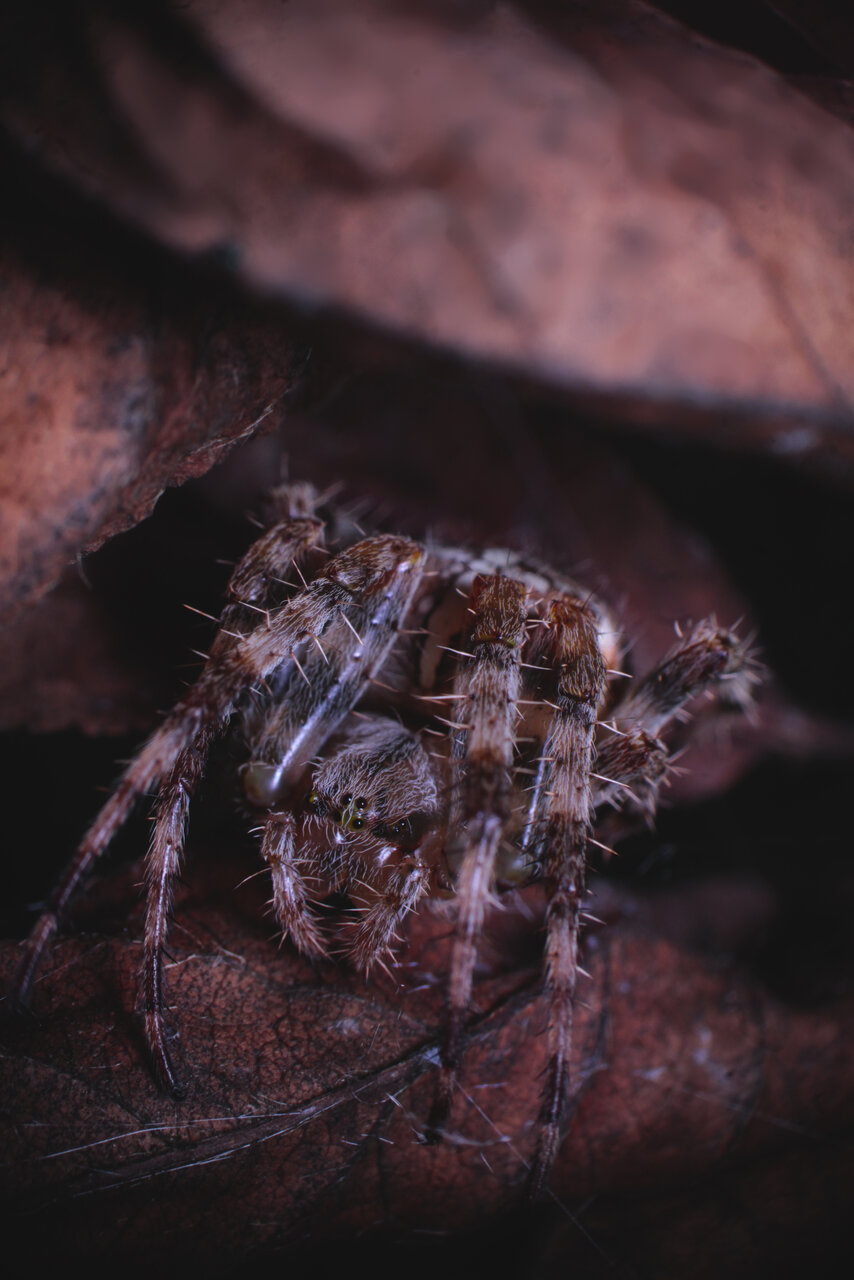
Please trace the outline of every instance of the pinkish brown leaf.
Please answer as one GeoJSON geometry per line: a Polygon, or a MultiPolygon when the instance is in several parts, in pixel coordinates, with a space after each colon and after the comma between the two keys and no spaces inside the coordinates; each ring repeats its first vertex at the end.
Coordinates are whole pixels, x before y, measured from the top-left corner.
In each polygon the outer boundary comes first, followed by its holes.
{"type": "MultiPolygon", "coordinates": [[[[50,1212],[53,1247],[67,1256],[161,1257],[164,1238],[176,1256],[190,1251],[200,1261],[235,1258],[281,1246],[322,1224],[326,1239],[393,1221],[409,1230],[465,1230],[521,1203],[547,1043],[535,974],[521,959],[532,924],[534,899],[498,916],[476,994],[477,1005],[449,1140],[436,1148],[418,1142],[430,1095],[449,930],[443,917],[421,917],[403,959],[396,988],[386,980],[366,985],[342,970],[316,974],[265,937],[257,892],[242,891],[242,908],[217,901],[228,876],[201,878],[207,888],[180,906],[168,993],[179,1031],[188,1098],[180,1103],[158,1094],[142,1056],[134,1012],[138,945],[128,938],[97,935],[62,943],[38,990],[36,1020],[5,1023],[2,1096],[13,1119],[3,1139],[9,1195],[22,1222],[50,1212]]],[[[588,940],[586,963],[592,973],[579,1005],[575,1040],[577,1106],[553,1179],[554,1193],[568,1201],[618,1194],[642,1183],[648,1196],[681,1182],[761,1164],[801,1132],[820,1145],[854,1116],[850,1011],[841,1003],[809,1013],[773,1000],[754,980],[695,950],[684,916],[680,948],[618,920],[588,940]]],[[[707,916],[696,915],[706,951],[713,943],[707,916]]],[[[738,910],[739,886],[730,888],[731,909],[738,910]]]]}
{"type": "Polygon", "coordinates": [[[170,276],[164,263],[123,265],[114,245],[103,250],[90,237],[82,244],[61,227],[50,231],[41,214],[24,230],[16,227],[0,259],[0,340],[3,352],[0,391],[0,612],[8,619],[46,592],[70,561],[147,515],[164,489],[204,472],[238,440],[275,423],[292,376],[293,356],[281,328],[232,298],[231,314],[221,314],[227,300],[203,289],[186,295],[181,277],[170,276]]]}
{"type": "Polygon", "coordinates": [[[229,4],[192,0],[148,28],[93,7],[72,46],[92,74],[82,77],[66,44],[39,43],[39,62],[9,97],[4,118],[49,163],[168,244],[190,255],[217,251],[250,286],[310,308],[333,308],[374,327],[566,389],[640,421],[691,421],[711,437],[822,464],[821,448],[833,450],[835,467],[849,473],[854,295],[850,260],[854,175],[850,130],[756,60],[703,40],[638,0],[563,6],[407,6],[380,0],[354,7],[339,0],[229,4]]]}

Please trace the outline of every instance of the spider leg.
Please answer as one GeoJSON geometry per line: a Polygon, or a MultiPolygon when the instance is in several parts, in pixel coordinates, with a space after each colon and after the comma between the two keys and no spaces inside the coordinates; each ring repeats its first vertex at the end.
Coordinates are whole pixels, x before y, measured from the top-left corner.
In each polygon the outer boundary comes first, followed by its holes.
{"type": "MultiPolygon", "coordinates": [[[[81,885],[108,848],[116,834],[129,817],[139,797],[152,789],[176,764],[185,748],[212,738],[228,719],[246,676],[237,655],[244,637],[233,630],[239,612],[248,613],[242,601],[264,600],[263,582],[287,570],[322,540],[323,523],[309,518],[282,522],[263,536],[266,575],[262,575],[256,543],[236,567],[229,585],[230,602],[226,605],[210,656],[198,680],[134,757],[82,840],[23,947],[23,955],[11,989],[14,1002],[24,1008],[29,1005],[33,987],[46,950],[81,885]]],[[[250,624],[257,627],[257,615],[252,614],[250,624]]]]}
{"type": "Polygon", "coordinates": [[[615,719],[619,728],[626,729],[638,724],[656,738],[672,720],[678,717],[688,703],[698,694],[714,690],[720,700],[745,713],[752,706],[754,689],[761,679],[761,669],[748,644],[738,638],[733,631],[720,627],[712,617],[695,625],[650,673],[635,684],[617,709],[615,719]]]}
{"type": "MultiPolygon", "coordinates": [[[[350,710],[393,645],[400,620],[407,611],[419,579],[423,552],[409,540],[388,536],[365,540],[335,557],[320,576],[270,618],[270,623],[244,638],[224,657],[226,689],[232,668],[242,672],[241,687],[261,681],[294,656],[294,651],[339,624],[344,633],[324,664],[330,674],[316,692],[314,706],[301,730],[289,744],[290,755],[306,749],[310,756],[350,710]],[[345,609],[350,612],[349,627],[344,626],[345,609]],[[359,638],[355,620],[361,624],[363,638],[359,638]]],[[[147,897],[143,971],[143,988],[146,1032],[159,1082],[174,1094],[181,1090],[167,1050],[163,1016],[162,959],[172,887],[179,866],[189,800],[200,779],[225,704],[230,714],[237,696],[236,691],[218,703],[220,715],[200,725],[177,758],[158,799],[154,829],[147,862],[147,897]]]]}
{"type": "Polygon", "coordinates": [[[203,774],[211,735],[201,733],[181,752],[158,797],[152,843],[146,865],[146,908],[143,950],[142,986],[145,1033],[157,1079],[161,1087],[178,1097],[184,1093],[175,1073],[167,1047],[163,1015],[162,984],[162,958],[174,879],[177,873],[191,797],[203,774]]]}
{"type": "Polygon", "coordinates": [[[591,780],[592,806],[595,810],[604,804],[620,810],[628,805],[651,821],[656,811],[659,786],[667,774],[669,754],[662,741],[636,726],[624,732],[610,736],[598,746],[596,754],[596,774],[591,780]]]}
{"type": "Polygon", "coordinates": [[[543,1192],[557,1151],[563,1114],[568,1094],[573,1010],[578,969],[579,930],[584,895],[591,808],[590,776],[597,712],[605,686],[606,674],[594,620],[579,601],[564,596],[550,602],[544,626],[539,629],[536,640],[536,656],[550,660],[558,669],[556,701],[545,742],[525,842],[545,882],[547,898],[545,964],[549,1013],[550,1059],[539,1120],[539,1140],[531,1176],[530,1192],[533,1199],[543,1192]]]}
{"type": "Polygon", "coordinates": [[[710,618],[693,627],[652,671],[635,685],[614,712],[616,734],[608,735],[598,750],[596,775],[591,782],[594,807],[606,804],[618,809],[631,807],[651,821],[656,809],[659,785],[667,773],[669,753],[659,736],[675,720],[685,720],[687,705],[701,693],[712,694],[744,713],[750,711],[755,687],[761,677],[761,669],[748,644],[710,618]]]}
{"type": "Polygon", "coordinates": [[[446,1124],[461,1059],[464,1022],[470,1000],[477,945],[493,881],[494,863],[510,810],[511,776],[514,742],[514,716],[519,689],[521,651],[526,635],[526,590],[519,581],[495,575],[479,575],[472,585],[470,600],[474,619],[470,632],[471,656],[464,660],[455,682],[456,706],[465,722],[452,743],[456,774],[452,798],[451,830],[464,823],[466,848],[457,884],[458,917],[451,960],[451,972],[445,1014],[439,1077],[426,1132],[427,1141],[440,1141],[446,1124]]]}
{"type": "Polygon", "coordinates": [[[265,823],[261,844],[261,855],[270,867],[273,892],[273,906],[275,915],[283,931],[303,954],[319,959],[326,957],[327,949],[320,931],[309,909],[309,899],[297,852],[297,822],[292,812],[274,812],[269,815],[265,823]]]}
{"type": "Polygon", "coordinates": [[[295,663],[295,649],[303,648],[302,670],[311,673],[306,683],[304,714],[299,715],[299,730],[286,698],[274,713],[265,736],[276,737],[286,757],[279,761],[283,776],[299,765],[304,766],[348,714],[384,662],[398,634],[399,625],[411,605],[422,571],[424,553],[416,544],[404,538],[388,535],[367,539],[336,555],[304,591],[238,645],[235,660],[242,669],[242,684],[259,684],[286,662],[295,663]],[[334,642],[324,646],[320,640],[329,634],[334,642]]]}
{"type": "MultiPolygon", "coordinates": [[[[397,938],[397,928],[405,916],[414,909],[431,887],[433,869],[419,849],[410,854],[404,855],[396,865],[369,871],[368,881],[358,896],[363,915],[346,948],[356,966],[364,973],[369,972],[373,964],[382,962],[383,955],[389,952],[397,938]]],[[[396,856],[397,850],[389,847],[388,853],[396,856]]]]}

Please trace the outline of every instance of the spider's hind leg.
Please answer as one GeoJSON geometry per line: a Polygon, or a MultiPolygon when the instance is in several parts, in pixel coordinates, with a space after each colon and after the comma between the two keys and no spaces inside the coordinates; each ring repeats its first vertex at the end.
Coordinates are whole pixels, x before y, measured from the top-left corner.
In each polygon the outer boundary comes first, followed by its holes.
{"type": "Polygon", "coordinates": [[[684,708],[697,696],[704,693],[714,694],[719,702],[743,714],[749,714],[757,685],[761,682],[763,672],[749,641],[741,641],[733,630],[721,627],[714,618],[707,618],[696,624],[680,638],[661,662],[648,674],[634,684],[616,709],[614,718],[619,727],[627,730],[640,725],[647,733],[657,736],[675,719],[683,718],[684,708]]]}
{"type": "Polygon", "coordinates": [[[673,723],[689,721],[693,703],[700,694],[715,700],[719,706],[749,716],[763,670],[749,641],[742,641],[733,630],[723,628],[711,617],[687,630],[655,669],[630,686],[613,710],[613,724],[600,746],[592,787],[594,807],[607,806],[636,813],[651,823],[657,807],[659,786],[667,777],[671,757],[666,741],[673,723]]]}
{"type": "Polygon", "coordinates": [[[651,820],[656,808],[658,787],[668,771],[668,750],[658,736],[676,719],[683,719],[687,706],[699,694],[713,694],[743,713],[749,709],[761,671],[749,645],[709,618],[689,630],[655,669],[635,684],[613,712],[615,734],[607,736],[596,758],[595,738],[598,710],[604,694],[606,673],[593,621],[576,600],[555,599],[532,651],[559,667],[558,689],[551,727],[545,743],[523,843],[545,883],[547,898],[546,986],[550,1017],[550,1060],[540,1116],[540,1134],[529,1190],[534,1199],[544,1192],[560,1140],[561,1123],[568,1096],[573,1009],[577,979],[580,928],[592,810],[607,803],[618,809],[628,804],[651,820]]]}

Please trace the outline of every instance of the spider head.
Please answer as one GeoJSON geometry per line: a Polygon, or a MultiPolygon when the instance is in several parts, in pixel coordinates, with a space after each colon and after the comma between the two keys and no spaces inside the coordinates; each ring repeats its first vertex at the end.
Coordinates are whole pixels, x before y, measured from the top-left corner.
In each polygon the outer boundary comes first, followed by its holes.
{"type": "Polygon", "coordinates": [[[363,842],[380,841],[385,848],[391,846],[405,852],[414,850],[435,822],[435,814],[423,810],[407,813],[389,820],[378,817],[376,800],[365,796],[354,796],[350,791],[331,797],[314,788],[305,800],[306,810],[315,817],[333,823],[336,829],[336,840],[343,840],[350,834],[363,842]]]}
{"type": "Polygon", "coordinates": [[[434,821],[438,803],[435,779],[418,737],[397,723],[374,717],[363,719],[359,725],[343,737],[338,746],[317,768],[305,806],[314,817],[334,824],[340,835],[379,839],[405,848],[413,845],[434,821]]]}

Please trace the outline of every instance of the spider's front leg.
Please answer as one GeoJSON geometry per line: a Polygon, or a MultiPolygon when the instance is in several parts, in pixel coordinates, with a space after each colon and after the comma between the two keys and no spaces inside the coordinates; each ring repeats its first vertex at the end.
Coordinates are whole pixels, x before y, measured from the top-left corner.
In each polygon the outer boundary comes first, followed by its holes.
{"type": "Polygon", "coordinates": [[[547,899],[545,965],[549,1015],[550,1059],[539,1120],[539,1139],[530,1181],[530,1197],[537,1198],[544,1192],[560,1141],[561,1123],[568,1097],[573,1011],[577,978],[580,925],[586,885],[587,852],[591,817],[590,777],[598,708],[605,688],[606,672],[594,619],[580,601],[562,596],[550,602],[545,619],[532,645],[532,661],[552,664],[558,671],[557,689],[549,730],[544,744],[523,844],[545,884],[547,899]]]}
{"type": "MultiPolygon", "coordinates": [[[[264,731],[266,749],[274,755],[270,764],[255,762],[257,787],[267,787],[272,808],[281,787],[283,800],[309,761],[348,714],[389,653],[419,582],[424,552],[408,539],[385,536],[368,539],[338,554],[306,588],[235,645],[222,660],[223,678],[230,682],[232,669],[242,672],[241,690],[261,689],[272,680],[282,688],[282,702],[274,706],[264,731]]],[[[143,987],[146,1033],[156,1074],[163,1087],[175,1094],[182,1092],[166,1046],[162,981],[162,956],[173,883],[179,864],[190,797],[203,771],[212,734],[204,725],[181,752],[159,795],[147,867],[147,897],[143,968],[143,987]]],[[[290,925],[304,924],[303,940],[309,950],[322,951],[308,924],[293,860],[279,855],[273,870],[291,881],[280,885],[279,899],[296,913],[290,925]]],[[[274,814],[268,819],[265,843],[272,851],[276,827],[280,825],[278,855],[287,854],[288,830],[274,814]]]]}
{"type": "Polygon", "coordinates": [[[519,689],[521,652],[526,634],[526,590],[520,582],[496,575],[477,576],[471,590],[470,609],[475,618],[470,630],[471,655],[465,659],[455,682],[455,715],[460,722],[453,748],[455,776],[451,800],[450,830],[462,824],[465,830],[465,852],[457,884],[458,917],[451,961],[451,971],[441,1052],[440,1074],[426,1132],[427,1141],[439,1141],[445,1128],[462,1055],[463,1028],[471,994],[477,944],[493,882],[495,859],[509,816],[514,740],[514,718],[519,689]]]}
{"type": "Polygon", "coordinates": [[[323,523],[309,515],[283,520],[257,541],[236,567],[228,586],[228,598],[211,652],[197,682],[180,701],[129,764],[107,802],[102,807],[54,889],[23,948],[23,954],[10,992],[16,1005],[28,1007],[35,981],[48,947],[84,880],[90,874],[130,815],[137,800],[171,774],[174,781],[165,788],[174,792],[184,774],[189,782],[197,771],[193,761],[199,756],[202,770],[211,740],[224,728],[244,687],[247,670],[237,654],[245,636],[234,628],[242,623],[256,626],[258,617],[263,616],[279,580],[323,541],[323,523]]]}

